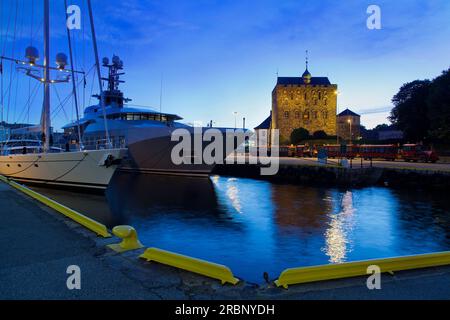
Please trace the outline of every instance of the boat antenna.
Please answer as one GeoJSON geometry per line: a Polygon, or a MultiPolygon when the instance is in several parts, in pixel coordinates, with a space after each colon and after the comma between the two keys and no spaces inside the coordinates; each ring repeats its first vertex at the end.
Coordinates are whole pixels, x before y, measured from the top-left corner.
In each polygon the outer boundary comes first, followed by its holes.
{"type": "Polygon", "coordinates": [[[95,32],[94,22],[92,10],[91,1],[87,0],[89,14],[90,20],[91,31],[95,57],[97,74],[99,84],[100,98],[100,102],[103,114],[104,124],[107,143],[108,147],[111,148],[112,146],[109,134],[106,116],[105,104],[103,90],[102,85],[102,81],[99,62],[97,44],[95,32]]]}
{"type": "MultiPolygon", "coordinates": [[[[77,127],[79,142],[79,148],[80,152],[83,149],[81,133],[80,125],[80,121],[78,105],[78,100],[76,86],[76,81],[74,68],[75,68],[73,61],[73,55],[71,39],[70,29],[66,26],[68,40],[70,63],[72,67],[71,69],[72,79],[72,89],[74,97],[74,100],[76,112],[77,127]]],[[[66,15],[66,20],[68,19],[67,8],[67,0],[64,0],[64,3],[66,15]]]]}

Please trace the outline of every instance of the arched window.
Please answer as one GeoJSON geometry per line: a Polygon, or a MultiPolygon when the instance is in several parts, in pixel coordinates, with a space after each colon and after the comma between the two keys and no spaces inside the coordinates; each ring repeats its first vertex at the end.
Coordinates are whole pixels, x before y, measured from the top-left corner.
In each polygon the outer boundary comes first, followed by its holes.
{"type": "Polygon", "coordinates": [[[284,113],[284,117],[287,118],[289,118],[289,111],[285,111],[284,113]]]}
{"type": "Polygon", "coordinates": [[[321,100],[322,98],[322,94],[319,90],[318,97],[318,99],[321,100]]]}

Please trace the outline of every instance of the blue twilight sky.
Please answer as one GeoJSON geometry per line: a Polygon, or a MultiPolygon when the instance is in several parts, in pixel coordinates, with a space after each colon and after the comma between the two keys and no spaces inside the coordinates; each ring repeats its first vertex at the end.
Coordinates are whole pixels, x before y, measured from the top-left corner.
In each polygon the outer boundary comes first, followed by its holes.
{"type": "MultiPolygon", "coordinates": [[[[275,84],[277,70],[280,76],[299,76],[304,70],[305,50],[309,50],[311,72],[313,76],[327,76],[339,86],[338,106],[341,111],[347,107],[362,114],[362,123],[369,128],[386,121],[392,97],[403,83],[416,79],[433,78],[450,66],[450,0],[399,0],[395,1],[279,0],[93,0],[100,57],[118,54],[125,63],[126,81],[122,88],[127,97],[133,98],[133,104],[149,106],[159,110],[161,76],[163,80],[162,111],[181,115],[185,122],[214,120],[217,126],[234,126],[234,111],[238,112],[239,124],[245,116],[248,128],[256,126],[268,116],[271,106],[271,92],[275,84]],[[371,3],[381,7],[381,30],[370,30],[366,28],[367,8],[371,3]]],[[[1,31],[0,52],[22,58],[25,47],[32,43],[42,52],[42,0],[1,0],[0,23],[1,31]]],[[[42,93],[39,89],[29,108],[26,100],[36,85],[13,68],[11,90],[4,89],[4,119],[11,121],[38,121],[42,93]]],[[[82,29],[73,31],[76,55],[76,67],[88,70],[94,62],[85,0],[67,1],[80,6],[82,17],[82,29]]],[[[59,51],[68,51],[64,23],[64,0],[51,0],[52,58],[59,51]]],[[[75,116],[71,99],[63,108],[57,106],[69,91],[70,85],[59,84],[52,94],[53,122],[57,129],[75,116]]],[[[79,90],[82,103],[89,104],[89,94],[98,92],[90,72],[85,91],[79,90]]],[[[9,83],[10,64],[4,63],[4,82],[9,83]]]]}

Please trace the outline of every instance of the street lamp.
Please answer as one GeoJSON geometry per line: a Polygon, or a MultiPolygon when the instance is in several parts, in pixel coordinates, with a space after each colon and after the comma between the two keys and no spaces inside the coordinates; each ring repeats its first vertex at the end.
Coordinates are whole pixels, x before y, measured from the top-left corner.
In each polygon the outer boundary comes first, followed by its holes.
{"type": "Polygon", "coordinates": [[[352,125],[351,127],[352,122],[351,119],[348,119],[347,121],[349,124],[349,131],[350,135],[349,140],[349,144],[353,143],[352,142],[352,125]]]}
{"type": "MultiPolygon", "coordinates": [[[[339,144],[339,123],[337,115],[339,114],[339,108],[336,102],[336,143],[339,144]]],[[[333,93],[336,95],[336,101],[337,103],[337,98],[340,94],[340,91],[336,89],[333,93]]]]}
{"type": "Polygon", "coordinates": [[[235,124],[234,127],[236,131],[237,125],[237,118],[238,112],[234,111],[233,114],[235,118],[234,120],[235,124]]]}

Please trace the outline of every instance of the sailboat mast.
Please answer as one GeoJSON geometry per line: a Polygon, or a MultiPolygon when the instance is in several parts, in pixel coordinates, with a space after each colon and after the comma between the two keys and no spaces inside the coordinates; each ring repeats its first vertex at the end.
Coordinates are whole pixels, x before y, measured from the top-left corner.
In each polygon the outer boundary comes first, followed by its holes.
{"type": "Polygon", "coordinates": [[[112,146],[110,138],[109,133],[106,116],[105,104],[103,91],[102,84],[99,61],[97,45],[96,38],[94,23],[92,10],[91,1],[87,0],[89,14],[90,20],[91,30],[95,57],[97,74],[99,85],[100,98],[100,102],[103,114],[104,124],[107,143],[108,148],[111,148],[112,146]]]}
{"type": "MultiPolygon", "coordinates": [[[[70,29],[66,26],[68,41],[70,57],[70,65],[72,66],[71,70],[72,78],[72,89],[74,97],[75,106],[76,112],[77,126],[77,130],[79,141],[79,150],[81,151],[83,148],[81,132],[80,125],[80,121],[78,105],[78,99],[76,87],[75,68],[73,59],[73,55],[71,39],[70,29]]],[[[66,9],[67,7],[67,0],[64,0],[64,5],[66,9]]],[[[66,20],[68,17],[68,15],[66,11],[66,20]]]]}
{"type": "Polygon", "coordinates": [[[44,98],[43,103],[42,124],[42,128],[44,144],[44,150],[45,152],[49,151],[50,147],[50,86],[50,72],[49,65],[50,48],[49,25],[49,0],[44,0],[44,76],[43,80],[44,84],[44,98]]]}

